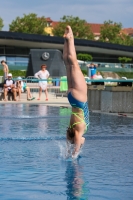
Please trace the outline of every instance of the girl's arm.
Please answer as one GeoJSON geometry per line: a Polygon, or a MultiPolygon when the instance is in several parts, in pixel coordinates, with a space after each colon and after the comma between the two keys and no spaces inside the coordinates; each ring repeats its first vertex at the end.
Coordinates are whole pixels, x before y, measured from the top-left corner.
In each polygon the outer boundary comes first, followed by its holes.
{"type": "Polygon", "coordinates": [[[74,144],[74,148],[72,156],[74,157],[78,155],[80,149],[82,144],[82,133],[78,132],[80,131],[75,130],[74,144]]]}

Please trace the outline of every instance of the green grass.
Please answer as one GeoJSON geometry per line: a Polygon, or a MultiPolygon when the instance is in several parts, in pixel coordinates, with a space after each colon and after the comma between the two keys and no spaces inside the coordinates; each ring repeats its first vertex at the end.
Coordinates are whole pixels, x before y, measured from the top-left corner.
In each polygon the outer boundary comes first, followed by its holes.
{"type": "MultiPolygon", "coordinates": [[[[17,76],[24,77],[26,76],[26,71],[15,70],[11,70],[8,72],[12,73],[13,78],[14,77],[19,77],[17,76]]],[[[3,76],[4,72],[3,74],[3,70],[0,70],[0,76],[3,76]]]]}
{"type": "MultiPolygon", "coordinates": [[[[17,77],[20,76],[21,77],[25,77],[26,75],[26,71],[16,70],[10,70],[10,73],[12,73],[13,77],[17,77]]],[[[121,77],[127,77],[129,79],[133,79],[133,72],[117,72],[117,74],[121,77]]],[[[82,70],[82,73],[85,75],[83,76],[87,76],[87,70],[82,70]]],[[[0,70],[0,76],[3,76],[3,70],[0,70]]],[[[100,71],[101,75],[103,75],[102,71],[100,71]]]]}
{"type": "Polygon", "coordinates": [[[133,72],[128,73],[130,72],[117,72],[117,74],[121,77],[125,77],[129,79],[133,79],[133,72]]]}
{"type": "MultiPolygon", "coordinates": [[[[125,77],[129,79],[133,79],[133,72],[116,72],[114,73],[118,74],[119,77],[125,77]]],[[[87,76],[87,70],[81,70],[84,75],[87,76]]],[[[104,74],[101,70],[100,72],[103,77],[104,74]]]]}

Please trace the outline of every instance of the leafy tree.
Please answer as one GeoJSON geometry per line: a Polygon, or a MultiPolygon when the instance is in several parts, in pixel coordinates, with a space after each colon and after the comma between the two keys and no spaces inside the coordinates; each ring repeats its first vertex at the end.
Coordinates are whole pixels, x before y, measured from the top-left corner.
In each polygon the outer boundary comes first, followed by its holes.
{"type": "Polygon", "coordinates": [[[1,31],[4,25],[3,22],[3,20],[0,16],[0,29],[1,31]]]}
{"type": "Polygon", "coordinates": [[[126,57],[118,57],[118,59],[121,63],[125,63],[133,61],[132,60],[132,58],[126,57]]]}
{"type": "Polygon", "coordinates": [[[120,33],[120,37],[119,44],[125,45],[129,46],[132,45],[131,37],[130,36],[123,33],[120,33]]]}
{"type": "Polygon", "coordinates": [[[109,21],[105,21],[103,26],[101,27],[100,34],[100,40],[104,42],[117,43],[118,43],[118,42],[120,38],[119,36],[120,32],[121,28],[122,30],[122,25],[121,23],[117,23],[110,20],[109,21]]]}
{"type": "Polygon", "coordinates": [[[85,54],[79,53],[78,55],[77,53],[77,58],[80,60],[85,61],[83,62],[88,61],[93,59],[91,55],[89,54],[85,54]]]}
{"type": "Polygon", "coordinates": [[[118,57],[119,62],[120,62],[122,67],[124,68],[125,67],[124,63],[131,62],[132,60],[132,58],[126,57],[118,57]]]}
{"type": "Polygon", "coordinates": [[[109,21],[105,21],[103,26],[101,27],[100,34],[100,41],[113,43],[118,44],[125,45],[129,45],[129,46],[133,44],[132,39],[130,38],[131,37],[123,33],[122,33],[121,29],[122,31],[122,25],[121,23],[117,23],[110,20],[109,21]]]}
{"type": "Polygon", "coordinates": [[[133,46],[133,38],[130,38],[130,46],[133,46]]]}
{"type": "Polygon", "coordinates": [[[86,39],[94,39],[94,36],[90,28],[90,26],[86,21],[79,18],[80,17],[67,16],[63,16],[60,20],[58,24],[55,26],[53,30],[53,34],[56,36],[60,36],[62,37],[64,33],[64,31],[67,25],[70,25],[72,27],[73,33],[75,38],[86,39]]]}
{"type": "Polygon", "coordinates": [[[16,19],[12,21],[12,22],[9,26],[9,30],[13,32],[17,32],[33,34],[43,34],[47,35],[47,34],[44,30],[44,29],[47,25],[47,24],[46,20],[44,16],[40,17],[37,17],[37,14],[33,13],[31,13],[27,15],[25,14],[24,13],[24,17],[20,18],[21,17],[16,17],[16,19]]]}

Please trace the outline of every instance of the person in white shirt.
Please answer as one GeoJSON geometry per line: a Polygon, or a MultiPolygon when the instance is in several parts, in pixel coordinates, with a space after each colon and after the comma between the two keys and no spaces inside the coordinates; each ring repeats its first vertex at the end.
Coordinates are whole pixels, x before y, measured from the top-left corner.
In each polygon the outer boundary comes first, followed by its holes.
{"type": "Polygon", "coordinates": [[[15,82],[16,81],[12,80],[12,75],[10,72],[7,76],[7,78],[4,82],[4,101],[7,101],[7,94],[9,93],[13,93],[15,102],[16,100],[16,95],[15,82]]]}
{"type": "Polygon", "coordinates": [[[39,98],[36,100],[40,100],[42,92],[42,90],[44,90],[46,97],[46,101],[48,101],[48,97],[47,84],[47,79],[49,76],[50,75],[48,71],[46,70],[47,66],[44,64],[41,65],[41,70],[39,72],[35,73],[34,77],[35,75],[35,77],[40,79],[44,79],[46,80],[39,81],[39,98]]]}
{"type": "Polygon", "coordinates": [[[96,79],[103,79],[103,78],[99,71],[98,70],[96,77],[96,79]]]}

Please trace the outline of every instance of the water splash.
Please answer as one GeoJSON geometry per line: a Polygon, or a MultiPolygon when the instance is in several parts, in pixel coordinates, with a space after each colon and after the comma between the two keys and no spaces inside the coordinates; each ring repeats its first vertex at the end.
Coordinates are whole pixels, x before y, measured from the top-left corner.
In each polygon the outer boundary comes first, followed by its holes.
{"type": "Polygon", "coordinates": [[[59,155],[59,159],[62,159],[66,161],[71,161],[75,160],[79,158],[82,151],[82,147],[80,150],[77,154],[73,156],[73,154],[74,144],[68,143],[67,143],[64,141],[60,142],[59,140],[57,143],[57,147],[58,146],[60,151],[59,155]]]}

